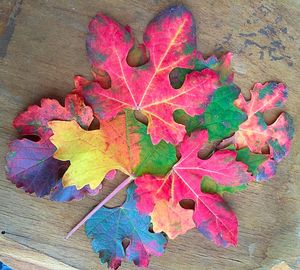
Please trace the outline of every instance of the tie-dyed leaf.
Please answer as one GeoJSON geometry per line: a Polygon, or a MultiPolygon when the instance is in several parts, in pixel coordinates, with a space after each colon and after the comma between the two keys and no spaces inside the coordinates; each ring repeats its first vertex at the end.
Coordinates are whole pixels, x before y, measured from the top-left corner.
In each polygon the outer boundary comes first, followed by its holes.
{"type": "Polygon", "coordinates": [[[208,131],[210,141],[222,139],[231,135],[238,129],[240,124],[246,120],[247,116],[241,110],[236,107],[233,103],[239,95],[240,91],[235,85],[231,84],[232,85],[225,85],[217,89],[214,93],[210,103],[209,104],[202,115],[197,115],[192,117],[187,114],[182,110],[178,110],[174,112],[174,117],[175,121],[184,125],[188,134],[198,129],[207,129],[208,131]]]}
{"type": "Polygon", "coordinates": [[[244,97],[240,94],[239,98],[235,101],[235,105],[246,113],[248,117],[247,121],[241,124],[238,131],[230,138],[223,141],[223,143],[234,143],[237,149],[248,147],[252,153],[262,153],[262,149],[266,146],[268,146],[270,150],[270,157],[278,162],[288,154],[293,136],[294,132],[292,117],[286,112],[281,113],[275,122],[271,125],[267,125],[264,119],[263,113],[276,108],[282,108],[287,99],[287,89],[282,83],[269,82],[264,84],[257,83],[251,91],[251,101],[246,101],[244,97]]]}
{"type": "Polygon", "coordinates": [[[181,142],[185,132],[184,127],[173,120],[173,112],[177,109],[183,109],[190,115],[201,114],[207,105],[213,92],[220,85],[219,76],[214,70],[207,69],[193,72],[187,75],[184,83],[180,89],[174,89],[170,83],[169,74],[175,67],[190,68],[194,66],[193,60],[196,53],[196,47],[195,24],[191,13],[182,6],[175,6],[164,11],[150,22],[144,33],[144,44],[150,55],[149,60],[146,64],[138,67],[131,67],[127,62],[127,56],[134,44],[134,38],[129,27],[124,27],[100,13],[93,18],[89,26],[89,35],[87,41],[87,50],[94,72],[99,73],[107,72],[111,79],[111,89],[104,89],[98,82],[92,82],[83,89],[83,95],[86,101],[93,109],[96,116],[101,120],[110,120],[125,108],[139,110],[148,117],[148,131],[154,144],[158,143],[161,139],[174,144],[181,142]]]}
{"type": "Polygon", "coordinates": [[[97,211],[86,223],[85,229],[87,237],[92,239],[92,246],[94,251],[99,254],[101,264],[108,263],[108,266],[113,269],[117,269],[121,264],[121,262],[125,260],[134,262],[135,265],[142,267],[148,267],[150,255],[160,256],[163,254],[167,241],[163,234],[159,233],[153,233],[149,231],[150,225],[150,217],[144,214],[139,213],[136,208],[136,202],[134,194],[135,185],[132,183],[127,190],[127,198],[125,202],[122,206],[114,208],[108,208],[104,207],[97,211]],[[121,241],[130,240],[129,244],[125,249],[123,246],[121,241]]]}
{"type": "MultiPolygon", "coordinates": [[[[22,187],[27,193],[35,193],[37,196],[42,197],[49,194],[52,188],[56,186],[61,174],[67,169],[69,163],[54,159],[53,155],[56,149],[54,145],[48,139],[53,134],[48,125],[49,121],[56,119],[61,120],[76,120],[82,127],[87,128],[90,124],[93,118],[92,109],[84,104],[82,98],[75,94],[69,94],[65,100],[65,107],[61,106],[57,100],[51,99],[42,99],[41,106],[34,105],[27,107],[29,108],[14,119],[14,127],[19,131],[20,135],[31,135],[38,136],[40,140],[36,142],[28,139],[15,140],[10,144],[8,153],[6,157],[7,162],[6,169],[7,177],[18,187],[22,187]]],[[[81,194],[86,193],[82,191],[81,194]]]]}
{"type": "Polygon", "coordinates": [[[70,161],[70,165],[63,177],[63,186],[75,185],[79,189],[89,184],[92,189],[96,188],[102,181],[105,175],[110,171],[114,169],[118,169],[128,175],[133,174],[137,176],[147,173],[161,176],[166,174],[177,160],[175,147],[163,141],[156,145],[153,145],[149,136],[146,131],[146,125],[136,120],[134,112],[130,110],[126,110],[124,114],[118,116],[109,122],[102,122],[100,130],[85,131],[74,121],[53,121],[49,123],[54,134],[51,138],[52,143],[56,146],[57,150],[54,155],[55,158],[64,161],[70,161]]]}
{"type": "MultiPolygon", "coordinates": [[[[138,197],[137,207],[142,213],[153,214],[157,201],[164,200],[170,201],[175,209],[181,200],[190,199],[195,202],[195,207],[193,215],[193,219],[198,230],[218,245],[228,246],[237,244],[237,220],[233,212],[227,206],[220,196],[202,192],[201,187],[201,183],[204,177],[211,177],[217,184],[227,186],[239,186],[255,179],[247,172],[248,168],[245,164],[236,161],[236,155],[235,151],[226,150],[216,151],[208,160],[203,160],[198,157],[198,152],[204,145],[208,138],[207,131],[198,131],[193,133],[191,137],[186,137],[179,148],[181,159],[173,167],[170,173],[165,177],[161,178],[147,175],[137,178],[135,181],[137,188],[136,192],[138,197]]],[[[171,224],[166,224],[166,227],[171,226],[171,224]]]]}

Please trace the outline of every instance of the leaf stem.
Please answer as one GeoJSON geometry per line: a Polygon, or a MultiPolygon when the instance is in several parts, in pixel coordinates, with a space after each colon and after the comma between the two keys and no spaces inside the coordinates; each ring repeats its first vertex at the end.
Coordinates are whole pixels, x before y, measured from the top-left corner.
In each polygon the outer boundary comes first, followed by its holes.
{"type": "Polygon", "coordinates": [[[65,240],[66,240],[71,237],[73,233],[74,233],[91,217],[103,206],[111,200],[118,192],[124,188],[134,180],[136,178],[132,175],[127,178],[118,186],[102,201],[90,212],[69,232],[65,238],[65,240]]]}

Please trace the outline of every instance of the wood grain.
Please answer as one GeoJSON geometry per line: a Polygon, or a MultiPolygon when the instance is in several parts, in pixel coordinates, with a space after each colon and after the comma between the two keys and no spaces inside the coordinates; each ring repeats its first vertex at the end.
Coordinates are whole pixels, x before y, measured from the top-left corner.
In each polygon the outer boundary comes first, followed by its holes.
{"type": "MultiPolygon", "coordinates": [[[[159,258],[152,258],[149,269],[153,270],[160,269],[168,270],[183,269],[199,270],[214,269],[269,269],[283,261],[292,268],[300,269],[300,153],[300,121],[298,115],[300,104],[299,86],[300,60],[300,2],[296,0],[270,1],[250,0],[227,0],[212,1],[187,0],[182,2],[193,11],[197,24],[198,48],[207,56],[213,53],[220,55],[227,51],[234,52],[235,80],[246,95],[254,82],[264,82],[270,80],[282,81],[289,87],[289,98],[287,109],[294,118],[296,133],[290,156],[281,163],[276,177],[267,183],[254,184],[247,190],[235,195],[225,196],[237,214],[239,221],[239,247],[225,249],[216,247],[194,230],[169,242],[165,255],[159,258]]],[[[79,0],[62,0],[58,1],[36,0],[13,1],[1,0],[0,5],[1,37],[10,30],[10,35],[5,52],[0,58],[0,98],[1,110],[0,121],[0,144],[2,156],[6,153],[8,142],[17,136],[11,124],[14,117],[31,104],[37,104],[41,97],[54,97],[61,101],[63,97],[73,86],[72,79],[75,73],[90,77],[90,72],[85,50],[85,39],[88,22],[97,11],[102,11],[123,23],[131,25],[137,37],[141,40],[143,28],[158,11],[178,1],[98,0],[83,1],[79,0]],[[14,26],[13,31],[7,28],[12,22],[14,26]],[[19,12],[15,14],[16,8],[18,4],[19,12]]],[[[107,266],[100,266],[97,255],[92,252],[89,242],[81,229],[68,241],[62,240],[67,232],[91,209],[119,183],[108,183],[100,195],[92,198],[87,198],[80,202],[60,204],[26,194],[6,180],[3,168],[0,175],[0,231],[6,232],[0,236],[0,260],[17,270],[46,269],[78,269],[82,270],[105,269],[107,266]]],[[[123,193],[109,204],[116,205],[124,199],[123,193]]],[[[124,263],[121,269],[136,269],[132,264],[124,263]]],[[[3,157],[0,159],[1,169],[5,166],[3,157]]]]}

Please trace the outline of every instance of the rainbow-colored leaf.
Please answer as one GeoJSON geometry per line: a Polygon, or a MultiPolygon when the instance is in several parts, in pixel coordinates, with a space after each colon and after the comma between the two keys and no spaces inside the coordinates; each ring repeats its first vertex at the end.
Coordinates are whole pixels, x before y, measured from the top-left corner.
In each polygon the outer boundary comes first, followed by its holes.
{"type": "MultiPolygon", "coordinates": [[[[203,147],[208,138],[207,131],[198,131],[193,133],[191,137],[186,137],[179,148],[181,159],[175,164],[170,172],[166,177],[160,178],[149,175],[143,176],[135,180],[137,187],[136,191],[138,198],[137,208],[143,213],[153,213],[156,203],[161,200],[171,201],[172,206],[177,208],[179,202],[186,199],[192,199],[195,203],[195,207],[193,217],[194,222],[199,231],[203,233],[208,238],[212,240],[218,245],[226,246],[231,244],[236,246],[237,240],[237,220],[234,214],[226,205],[222,198],[215,194],[210,194],[202,192],[201,187],[201,183],[204,177],[211,177],[218,185],[231,186],[239,186],[254,180],[252,176],[247,172],[248,168],[245,164],[236,161],[236,152],[228,150],[216,151],[209,159],[205,160],[200,159],[197,155],[199,150],[203,147]]],[[[167,227],[172,224],[166,224],[167,227]]],[[[156,221],[152,220],[155,225],[156,221]]]]}
{"type": "Polygon", "coordinates": [[[70,166],[62,178],[64,186],[75,185],[78,190],[88,184],[93,190],[101,183],[107,173],[115,168],[129,175],[133,174],[139,176],[146,173],[150,173],[156,175],[165,175],[177,160],[175,147],[163,141],[156,145],[153,145],[149,136],[146,131],[146,126],[135,119],[134,112],[126,109],[125,114],[119,115],[110,122],[102,122],[101,128],[97,130],[87,131],[83,130],[75,121],[53,121],[49,123],[54,134],[50,139],[57,149],[54,155],[55,158],[64,161],[70,161],[70,166]]]}
{"type": "Polygon", "coordinates": [[[230,138],[225,140],[223,143],[234,143],[237,149],[248,147],[252,153],[262,153],[262,149],[266,146],[268,146],[270,150],[270,157],[278,162],[288,154],[294,133],[293,122],[291,116],[285,112],[281,113],[275,122],[271,125],[267,125],[264,119],[263,113],[275,108],[282,108],[287,100],[287,88],[281,83],[270,82],[263,84],[257,83],[251,91],[251,101],[246,101],[244,97],[240,94],[239,98],[235,101],[235,105],[247,114],[248,119],[240,125],[239,130],[230,138]]]}
{"type": "Polygon", "coordinates": [[[210,96],[220,84],[219,75],[212,70],[208,69],[193,72],[187,75],[184,83],[180,89],[174,89],[170,83],[169,74],[176,67],[193,68],[196,49],[195,24],[191,13],[184,6],[176,6],[165,10],[150,22],[144,33],[144,44],[150,55],[147,63],[138,67],[132,67],[127,62],[127,56],[134,44],[134,39],[129,27],[124,27],[99,12],[89,24],[89,35],[87,41],[87,47],[89,58],[95,73],[107,72],[111,80],[111,86],[108,90],[101,87],[101,83],[92,82],[83,89],[85,100],[93,109],[96,116],[101,120],[110,120],[125,108],[140,110],[148,117],[148,131],[154,144],[162,140],[176,144],[182,141],[185,133],[184,127],[173,121],[173,112],[177,109],[183,109],[190,115],[201,114],[210,100],[210,96]]]}
{"type": "Polygon", "coordinates": [[[135,185],[131,184],[127,190],[127,198],[125,202],[122,206],[114,208],[108,208],[104,207],[97,211],[86,223],[85,229],[87,237],[92,239],[92,246],[94,251],[99,254],[101,263],[108,263],[108,266],[113,269],[117,269],[121,264],[121,262],[125,260],[134,262],[135,265],[142,267],[148,267],[150,255],[160,256],[163,254],[167,241],[163,234],[159,233],[153,233],[149,231],[151,223],[149,216],[139,213],[136,208],[136,202],[134,194],[135,185]],[[125,249],[121,243],[125,240],[130,240],[128,245],[125,249]]]}

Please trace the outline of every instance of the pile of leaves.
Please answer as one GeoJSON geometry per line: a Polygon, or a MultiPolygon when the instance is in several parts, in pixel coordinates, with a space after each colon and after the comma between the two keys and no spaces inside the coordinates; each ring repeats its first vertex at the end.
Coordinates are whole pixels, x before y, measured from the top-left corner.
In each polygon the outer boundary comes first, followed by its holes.
{"type": "Polygon", "coordinates": [[[118,268],[125,259],[139,266],[147,266],[151,255],[159,256],[163,254],[168,238],[173,239],[193,228],[197,229],[203,236],[221,246],[237,245],[238,222],[234,213],[222,198],[224,192],[234,193],[245,189],[250,182],[268,180],[275,174],[277,164],[288,154],[294,130],[292,120],[288,113],[282,112],[274,123],[266,124],[265,113],[276,108],[283,108],[287,98],[287,88],[280,82],[257,83],[250,91],[252,97],[247,101],[234,83],[231,62],[232,54],[228,53],[219,59],[213,56],[205,60],[197,50],[195,24],[192,14],[183,6],[175,6],[165,10],[150,22],[145,31],[143,44],[136,43],[130,27],[121,25],[100,12],[91,20],[86,44],[88,56],[92,67],[93,81],[79,76],[75,77],[75,89],[66,96],[64,106],[54,99],[42,99],[40,106],[34,105],[16,117],[13,124],[23,138],[15,140],[10,143],[6,169],[8,178],[17,186],[40,197],[48,195],[51,200],[63,202],[82,199],[86,195],[94,195],[101,191],[102,183],[105,178],[114,179],[116,172],[120,171],[128,176],[127,198],[123,205],[115,208],[101,207],[86,223],[86,235],[91,238],[94,251],[100,254],[100,260],[114,269],[118,268]],[[100,128],[91,130],[90,126],[95,117],[100,121],[100,128]],[[192,201],[191,208],[184,205],[186,201],[192,201]],[[39,140],[32,140],[33,135],[39,140]]]}

